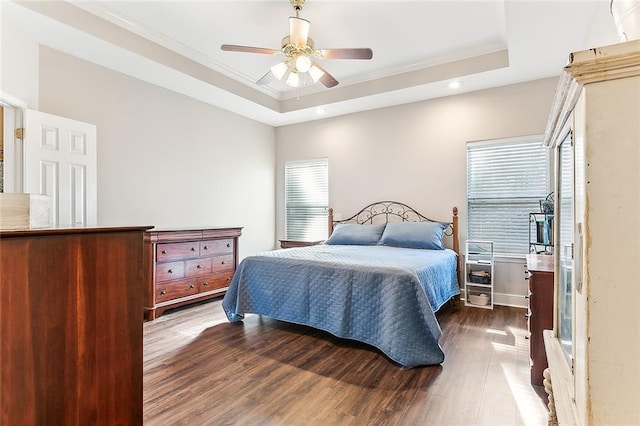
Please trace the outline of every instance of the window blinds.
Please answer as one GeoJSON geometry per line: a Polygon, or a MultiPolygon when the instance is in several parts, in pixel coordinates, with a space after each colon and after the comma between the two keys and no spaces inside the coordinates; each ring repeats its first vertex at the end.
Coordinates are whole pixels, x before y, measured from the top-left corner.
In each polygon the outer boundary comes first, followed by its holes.
{"type": "Polygon", "coordinates": [[[323,240],[327,238],[328,228],[328,205],[329,201],[328,186],[328,158],[323,158],[299,161],[290,161],[285,163],[285,220],[286,238],[290,239],[308,241],[323,240]]]}
{"type": "Polygon", "coordinates": [[[467,148],[467,198],[468,206],[467,229],[467,238],[471,240],[487,240],[494,241],[494,252],[500,254],[524,254],[529,252],[529,212],[540,212],[539,200],[544,199],[549,192],[549,166],[548,149],[542,145],[541,140],[527,140],[495,143],[468,143],[467,148]]]}

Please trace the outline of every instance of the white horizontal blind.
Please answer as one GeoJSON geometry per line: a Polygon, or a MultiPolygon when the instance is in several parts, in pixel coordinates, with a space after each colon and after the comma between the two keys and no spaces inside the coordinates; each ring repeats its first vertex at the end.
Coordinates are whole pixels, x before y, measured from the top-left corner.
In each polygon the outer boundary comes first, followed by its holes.
{"type": "Polygon", "coordinates": [[[500,254],[524,254],[529,252],[529,212],[540,212],[539,200],[544,199],[549,192],[549,169],[548,149],[542,145],[542,140],[527,140],[490,143],[468,143],[467,148],[467,191],[468,213],[467,233],[470,240],[487,240],[494,241],[494,252],[500,254]]]}
{"type": "Polygon", "coordinates": [[[287,239],[310,241],[323,240],[327,238],[328,228],[328,205],[329,201],[328,186],[328,158],[285,162],[285,230],[287,239]]]}

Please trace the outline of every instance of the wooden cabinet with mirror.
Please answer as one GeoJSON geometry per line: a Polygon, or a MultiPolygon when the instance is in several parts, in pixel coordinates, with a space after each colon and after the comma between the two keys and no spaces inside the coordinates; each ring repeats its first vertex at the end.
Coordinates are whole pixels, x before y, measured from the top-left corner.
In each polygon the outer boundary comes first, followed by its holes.
{"type": "Polygon", "coordinates": [[[640,387],[637,382],[640,377],[640,323],[638,274],[634,267],[640,257],[638,210],[640,206],[640,127],[637,122],[640,111],[640,40],[573,53],[560,80],[544,140],[554,149],[556,161],[555,259],[554,328],[543,334],[550,371],[550,384],[559,424],[640,424],[640,387]]]}

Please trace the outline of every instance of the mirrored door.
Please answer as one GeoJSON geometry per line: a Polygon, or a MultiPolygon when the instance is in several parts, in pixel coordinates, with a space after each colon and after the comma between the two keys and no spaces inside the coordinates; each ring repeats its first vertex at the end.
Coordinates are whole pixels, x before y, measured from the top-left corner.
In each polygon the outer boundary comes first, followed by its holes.
{"type": "Polygon", "coordinates": [[[573,347],[572,343],[573,335],[572,319],[573,315],[573,281],[572,277],[574,264],[574,206],[573,195],[574,175],[574,152],[572,140],[572,132],[569,132],[558,147],[557,183],[556,210],[559,231],[557,245],[559,266],[557,270],[559,273],[557,298],[557,322],[558,338],[570,363],[573,356],[573,347]]]}

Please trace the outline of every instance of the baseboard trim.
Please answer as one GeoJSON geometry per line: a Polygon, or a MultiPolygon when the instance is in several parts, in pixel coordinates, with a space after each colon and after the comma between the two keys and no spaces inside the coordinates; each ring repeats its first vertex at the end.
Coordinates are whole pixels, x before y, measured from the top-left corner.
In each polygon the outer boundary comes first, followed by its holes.
{"type": "Polygon", "coordinates": [[[494,293],[494,304],[497,305],[514,307],[521,308],[528,308],[527,299],[522,295],[509,294],[499,293],[494,293]]]}

